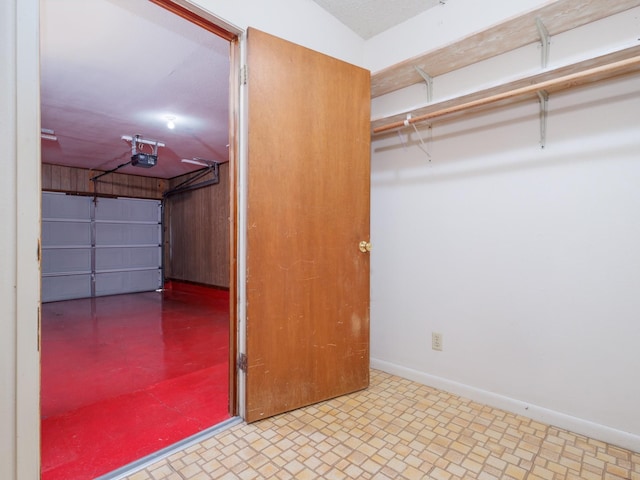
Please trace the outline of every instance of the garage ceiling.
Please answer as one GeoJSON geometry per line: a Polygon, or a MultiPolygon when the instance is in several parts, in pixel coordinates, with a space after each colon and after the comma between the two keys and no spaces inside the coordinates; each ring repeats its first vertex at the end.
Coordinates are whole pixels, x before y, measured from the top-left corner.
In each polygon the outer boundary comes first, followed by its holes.
{"type": "MultiPolygon", "coordinates": [[[[158,164],[151,169],[126,165],[118,172],[161,178],[172,178],[201,167],[180,160],[198,158],[222,162],[228,160],[229,72],[229,42],[146,0],[41,0],[41,126],[47,132],[42,141],[42,162],[99,170],[108,170],[129,162],[132,145],[121,137],[139,135],[146,139],[165,143],[158,150],[158,164]],[[175,129],[167,128],[168,120],[173,120],[175,129]]],[[[437,4],[443,0],[314,0],[362,37],[367,38],[437,4]]],[[[141,151],[151,153],[148,145],[141,151]]]]}
{"type": "MultiPolygon", "coordinates": [[[[148,1],[114,0],[43,0],[41,7],[41,127],[54,131],[55,140],[42,140],[42,162],[103,170],[108,170],[128,161],[131,155],[131,143],[120,138],[140,134],[143,138],[159,141],[167,145],[158,149],[158,163],[154,168],[126,167],[119,172],[163,178],[170,178],[200,167],[180,162],[195,157],[220,161],[228,160],[229,42],[220,38],[148,1]],[[174,117],[174,130],[167,128],[169,117],[174,117]]],[[[143,152],[151,153],[151,146],[146,146],[143,152]]]]}

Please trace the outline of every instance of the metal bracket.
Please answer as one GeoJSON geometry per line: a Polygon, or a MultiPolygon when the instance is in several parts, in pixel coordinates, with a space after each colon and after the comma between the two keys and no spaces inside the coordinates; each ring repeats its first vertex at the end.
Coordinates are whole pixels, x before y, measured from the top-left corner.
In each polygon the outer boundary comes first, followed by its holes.
{"type": "Polygon", "coordinates": [[[548,109],[548,93],[544,90],[542,90],[537,92],[540,104],[540,142],[541,148],[545,148],[546,140],[547,121],[548,109]]]}
{"type": "Polygon", "coordinates": [[[538,17],[536,20],[536,25],[541,41],[541,57],[542,69],[547,68],[549,55],[550,43],[550,37],[548,31],[545,26],[541,19],[538,17]]]}
{"type": "Polygon", "coordinates": [[[418,66],[414,66],[414,68],[418,74],[422,77],[426,85],[427,89],[427,102],[430,103],[432,102],[433,94],[433,78],[418,66]]]}
{"type": "Polygon", "coordinates": [[[240,85],[245,85],[247,84],[248,76],[248,67],[245,63],[240,69],[240,85]]]}
{"type": "Polygon", "coordinates": [[[171,189],[164,192],[163,195],[164,198],[175,194],[197,189],[206,186],[219,184],[220,180],[219,173],[219,162],[209,162],[206,169],[204,169],[192,177],[188,178],[171,189]],[[213,178],[199,183],[193,183],[208,174],[211,171],[213,178]]]}
{"type": "Polygon", "coordinates": [[[247,357],[245,353],[240,353],[238,357],[237,364],[238,369],[243,372],[246,373],[248,368],[247,357]]]}

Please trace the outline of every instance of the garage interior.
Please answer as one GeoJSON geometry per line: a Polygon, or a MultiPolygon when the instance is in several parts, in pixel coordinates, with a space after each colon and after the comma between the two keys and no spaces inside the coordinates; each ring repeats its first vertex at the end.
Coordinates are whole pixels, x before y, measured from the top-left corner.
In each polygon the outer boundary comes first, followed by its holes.
{"type": "Polygon", "coordinates": [[[230,227],[229,158],[229,42],[149,2],[91,2],[90,6],[71,1],[43,2],[42,6],[41,73],[42,95],[42,343],[41,454],[43,479],[95,478],[229,419],[230,227]],[[66,27],[71,18],[76,28],[66,27]]]}

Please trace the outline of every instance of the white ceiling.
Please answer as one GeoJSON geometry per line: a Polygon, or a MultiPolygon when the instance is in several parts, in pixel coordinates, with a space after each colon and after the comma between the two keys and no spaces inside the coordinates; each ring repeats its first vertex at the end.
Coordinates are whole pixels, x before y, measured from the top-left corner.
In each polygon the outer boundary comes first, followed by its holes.
{"type": "MultiPolygon", "coordinates": [[[[201,167],[180,160],[198,158],[223,162],[228,160],[229,68],[229,43],[222,39],[146,0],[41,0],[41,124],[44,129],[53,130],[57,140],[42,140],[42,162],[108,171],[128,162],[131,156],[131,145],[121,137],[139,135],[146,139],[159,141],[167,145],[158,149],[158,165],[148,169],[127,165],[118,172],[162,178],[171,178],[201,167]],[[175,130],[167,129],[167,116],[175,116],[175,130]]],[[[444,1],[440,0],[314,0],[363,38],[367,38],[444,1]]]]}
{"type": "Polygon", "coordinates": [[[368,39],[425,11],[439,4],[444,4],[447,0],[312,0],[319,5],[364,39],[368,39]]]}
{"type": "Polygon", "coordinates": [[[170,178],[200,167],[180,162],[182,158],[191,159],[195,157],[220,161],[228,160],[229,42],[222,39],[148,1],[114,0],[42,0],[41,15],[41,126],[54,131],[58,141],[42,140],[42,162],[106,170],[127,162],[131,155],[131,144],[120,137],[140,134],[143,138],[160,141],[167,146],[159,148],[158,164],[154,168],[126,167],[119,172],[163,178],[170,178]],[[165,116],[175,116],[175,130],[168,130],[165,116]]]}

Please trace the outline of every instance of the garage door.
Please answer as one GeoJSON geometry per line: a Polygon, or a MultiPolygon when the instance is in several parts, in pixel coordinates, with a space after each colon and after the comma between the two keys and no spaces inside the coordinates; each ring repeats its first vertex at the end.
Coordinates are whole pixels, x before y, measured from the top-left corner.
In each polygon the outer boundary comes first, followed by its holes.
{"type": "Polygon", "coordinates": [[[161,205],[159,201],[124,198],[99,198],[94,203],[93,198],[45,192],[43,196],[42,243],[42,302],[156,290],[162,286],[161,217],[161,205]]]}

